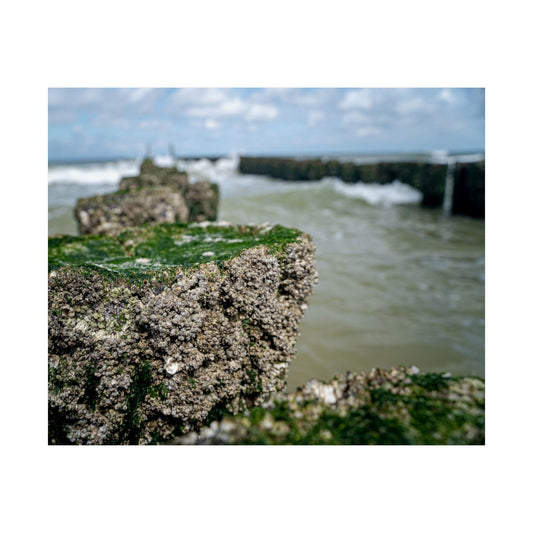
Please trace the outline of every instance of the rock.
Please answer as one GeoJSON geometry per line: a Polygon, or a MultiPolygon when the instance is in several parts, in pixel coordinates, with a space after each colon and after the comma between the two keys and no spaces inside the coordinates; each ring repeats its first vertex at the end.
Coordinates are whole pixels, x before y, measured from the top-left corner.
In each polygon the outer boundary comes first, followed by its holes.
{"type": "Polygon", "coordinates": [[[142,162],[140,176],[122,178],[119,187],[119,191],[109,194],[80,199],[75,207],[75,215],[81,235],[93,234],[98,235],[116,235],[128,227],[151,223],[198,222],[216,220],[219,197],[218,185],[205,181],[190,184],[186,174],[179,172],[174,168],[158,167],[149,160],[142,162]]]}
{"type": "Polygon", "coordinates": [[[160,168],[156,170],[141,172],[140,176],[124,177],[120,182],[119,189],[125,191],[161,186],[171,187],[179,192],[183,192],[187,188],[189,181],[186,173],[179,172],[172,168],[160,168]]]}
{"type": "Polygon", "coordinates": [[[167,186],[156,186],[148,190],[140,188],[128,190],[123,190],[113,193],[78,200],[75,213],[79,226],[80,235],[92,234],[97,235],[117,235],[129,226],[136,226],[148,223],[164,223],[185,222],[189,221],[189,208],[181,192],[167,186]]]}
{"type": "Polygon", "coordinates": [[[261,404],[272,393],[283,389],[288,366],[293,357],[299,322],[316,280],[313,245],[310,237],[298,231],[278,226],[239,227],[206,222],[199,224],[173,224],[132,228],[115,237],[107,236],[54,237],[49,239],[49,441],[54,444],[143,444],[168,439],[179,434],[199,429],[225,412],[235,412],[261,404]]]}
{"type": "Polygon", "coordinates": [[[171,444],[484,444],[484,381],[474,377],[452,378],[449,374],[435,373],[420,374],[416,368],[399,367],[388,370],[374,369],[366,374],[347,373],[327,382],[312,380],[294,394],[276,393],[263,405],[233,416],[225,416],[217,426],[209,431],[203,430],[172,439],[171,444]]]}
{"type": "Polygon", "coordinates": [[[453,198],[453,206],[452,210],[454,214],[463,215],[479,218],[485,218],[485,161],[474,163],[457,163],[455,170],[455,178],[453,198]]]}
{"type": "Polygon", "coordinates": [[[205,181],[201,181],[190,184],[184,191],[184,196],[189,209],[189,222],[193,222],[212,221],[216,220],[219,197],[219,192],[218,185],[205,181]]]}

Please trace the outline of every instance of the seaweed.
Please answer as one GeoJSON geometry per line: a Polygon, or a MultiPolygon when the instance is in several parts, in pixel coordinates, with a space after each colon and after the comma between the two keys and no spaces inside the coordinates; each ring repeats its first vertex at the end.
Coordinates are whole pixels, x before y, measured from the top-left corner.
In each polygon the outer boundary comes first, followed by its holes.
{"type": "Polygon", "coordinates": [[[139,408],[150,391],[150,386],[152,382],[151,369],[151,363],[146,361],[136,367],[135,373],[134,373],[127,400],[127,409],[118,437],[118,443],[137,444],[141,436],[143,427],[143,423],[139,414],[139,408]]]}
{"type": "Polygon", "coordinates": [[[88,235],[75,237],[71,236],[53,237],[49,239],[48,258],[48,270],[52,271],[64,267],[77,267],[88,276],[92,272],[97,272],[103,276],[112,279],[121,278],[135,282],[157,278],[161,280],[174,275],[177,268],[194,268],[203,263],[213,261],[218,264],[235,257],[244,249],[260,245],[266,246],[271,254],[280,254],[287,243],[296,241],[301,232],[295,229],[278,226],[265,230],[252,226],[189,225],[180,223],[173,224],[146,225],[126,230],[116,237],[88,235]]]}

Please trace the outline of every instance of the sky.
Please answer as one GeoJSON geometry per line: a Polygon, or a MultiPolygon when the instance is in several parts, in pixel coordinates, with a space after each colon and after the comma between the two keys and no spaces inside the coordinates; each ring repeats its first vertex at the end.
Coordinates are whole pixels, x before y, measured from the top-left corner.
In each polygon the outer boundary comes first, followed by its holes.
{"type": "Polygon", "coordinates": [[[177,156],[227,155],[237,153],[243,155],[310,155],[417,152],[438,150],[457,151],[479,151],[485,148],[485,90],[480,88],[135,88],[48,88],[48,160],[82,160],[169,154],[171,148],[177,156]]]}

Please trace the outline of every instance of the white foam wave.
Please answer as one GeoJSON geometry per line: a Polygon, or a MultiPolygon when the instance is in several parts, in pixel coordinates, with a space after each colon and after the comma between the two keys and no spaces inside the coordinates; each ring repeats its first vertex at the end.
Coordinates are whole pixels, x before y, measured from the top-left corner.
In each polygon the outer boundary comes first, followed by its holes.
{"type": "MultiPolygon", "coordinates": [[[[382,185],[378,184],[346,183],[336,177],[327,177],[315,182],[287,182],[263,176],[239,174],[239,156],[232,156],[212,161],[207,159],[191,160],[178,159],[174,160],[168,156],[155,156],[155,163],[161,166],[176,166],[179,171],[187,172],[191,181],[208,180],[220,184],[224,197],[246,197],[264,194],[283,193],[295,190],[328,188],[345,197],[363,200],[369,204],[387,206],[399,204],[416,204],[421,202],[422,196],[421,192],[399,181],[382,185]]],[[[117,185],[124,176],[138,175],[141,160],[123,160],[113,162],[58,165],[49,167],[48,178],[49,184],[54,184],[107,185],[117,185]]]]}
{"type": "Polygon", "coordinates": [[[238,155],[225,158],[221,158],[215,161],[211,161],[207,159],[189,160],[178,159],[176,165],[178,170],[188,173],[192,180],[205,179],[219,183],[223,182],[230,178],[236,177],[238,173],[239,161],[238,155]]]}
{"type": "Polygon", "coordinates": [[[389,184],[367,184],[359,182],[354,184],[346,183],[336,177],[326,177],[321,181],[327,184],[333,185],[334,190],[338,193],[350,198],[354,198],[362,200],[371,205],[379,205],[388,206],[402,204],[417,204],[421,202],[422,198],[422,193],[416,189],[399,181],[395,181],[389,184]]]}
{"type": "Polygon", "coordinates": [[[119,161],[100,163],[69,164],[53,166],[48,169],[48,183],[71,183],[88,184],[105,183],[118,184],[122,177],[135,175],[139,173],[140,161],[132,160],[119,161]]]}
{"type": "Polygon", "coordinates": [[[157,166],[162,167],[174,167],[176,163],[175,164],[175,160],[172,156],[166,155],[159,155],[154,157],[154,162],[157,166]]]}

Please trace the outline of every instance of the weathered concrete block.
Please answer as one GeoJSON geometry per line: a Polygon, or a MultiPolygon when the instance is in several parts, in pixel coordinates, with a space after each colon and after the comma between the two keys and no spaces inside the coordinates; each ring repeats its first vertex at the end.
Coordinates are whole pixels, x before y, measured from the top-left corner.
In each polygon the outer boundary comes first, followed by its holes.
{"type": "Polygon", "coordinates": [[[447,165],[443,164],[426,164],[424,167],[424,172],[421,177],[419,187],[414,186],[423,192],[422,206],[426,207],[440,207],[443,205],[446,180],[447,165]]]}
{"type": "Polygon", "coordinates": [[[174,191],[182,195],[188,208],[189,213],[187,218],[183,221],[193,222],[212,221],[216,220],[219,200],[219,189],[218,185],[205,180],[196,182],[190,184],[186,173],[179,172],[174,169],[162,168],[156,167],[155,171],[153,170],[142,173],[139,176],[123,178],[120,183],[120,190],[131,192],[139,192],[145,195],[150,195],[152,188],[169,187],[174,191]]]}
{"type": "Polygon", "coordinates": [[[171,444],[349,444],[484,444],[484,420],[485,388],[483,380],[474,377],[454,378],[448,374],[436,373],[421,374],[414,368],[399,367],[387,371],[375,369],[366,374],[347,373],[327,382],[314,379],[293,394],[276,393],[262,406],[250,409],[247,413],[223,417],[198,431],[176,438],[171,444]]]}
{"type": "Polygon", "coordinates": [[[216,220],[219,198],[219,190],[218,185],[205,181],[190,184],[186,174],[179,172],[174,168],[158,167],[149,160],[145,160],[141,166],[140,176],[126,177],[121,180],[118,192],[81,199],[76,203],[75,214],[81,235],[94,234],[116,235],[128,227],[151,223],[198,222],[216,220]]]}
{"type": "Polygon", "coordinates": [[[219,188],[217,184],[206,181],[200,181],[188,185],[184,192],[184,197],[189,209],[189,222],[195,222],[212,221],[216,220],[219,200],[219,188]]]}
{"type": "Polygon", "coordinates": [[[127,227],[141,225],[147,223],[164,223],[185,222],[189,220],[190,210],[181,192],[167,186],[156,186],[148,188],[137,188],[122,190],[109,194],[79,199],[75,209],[75,216],[78,222],[80,235],[116,235],[121,232],[127,227]]]}
{"type": "Polygon", "coordinates": [[[454,181],[453,205],[452,210],[454,214],[466,215],[478,218],[485,218],[485,161],[474,163],[458,163],[455,168],[454,181]]]}
{"type": "Polygon", "coordinates": [[[123,177],[119,185],[119,189],[125,191],[134,190],[149,187],[166,186],[171,187],[180,192],[182,192],[188,186],[189,181],[186,173],[179,172],[174,169],[168,168],[162,168],[150,171],[146,171],[137,176],[127,177],[123,177]]]}
{"type": "Polygon", "coordinates": [[[102,236],[49,238],[49,442],[85,444],[144,444],[196,429],[218,415],[222,409],[232,412],[259,404],[271,393],[283,389],[289,363],[293,358],[299,323],[316,280],[313,244],[309,236],[298,231],[277,226],[238,227],[219,224],[172,224],[129,229],[116,237],[102,236]]]}

